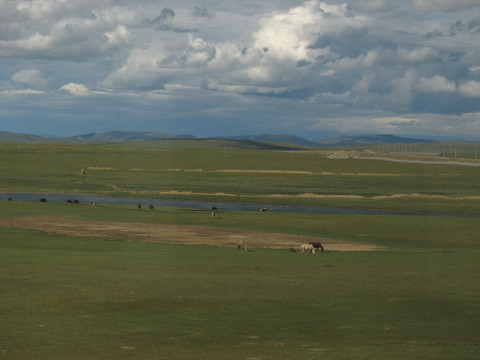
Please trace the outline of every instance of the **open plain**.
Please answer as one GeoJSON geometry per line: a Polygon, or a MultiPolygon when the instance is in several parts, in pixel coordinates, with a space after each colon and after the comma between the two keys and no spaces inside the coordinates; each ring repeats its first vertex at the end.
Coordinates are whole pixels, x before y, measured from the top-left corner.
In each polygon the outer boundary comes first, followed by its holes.
{"type": "Polygon", "coordinates": [[[272,359],[478,359],[480,324],[480,232],[478,190],[479,167],[448,164],[403,163],[361,158],[336,159],[318,151],[288,152],[220,147],[162,147],[160,142],[118,145],[1,144],[0,191],[42,193],[47,202],[0,199],[0,359],[272,359]],[[127,205],[50,203],[49,193],[132,196],[149,199],[203,200],[219,204],[214,218],[210,208],[201,210],[127,205]],[[404,215],[316,214],[234,211],[221,211],[224,201],[394,210],[404,215]],[[301,243],[320,240],[326,251],[308,255],[299,251],[301,243]],[[235,249],[239,241],[247,243],[248,252],[235,249]]]}

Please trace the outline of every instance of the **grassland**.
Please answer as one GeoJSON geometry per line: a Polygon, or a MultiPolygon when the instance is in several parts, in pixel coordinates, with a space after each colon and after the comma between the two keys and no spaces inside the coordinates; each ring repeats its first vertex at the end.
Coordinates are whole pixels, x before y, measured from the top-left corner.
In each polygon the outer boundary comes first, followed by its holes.
{"type": "Polygon", "coordinates": [[[480,214],[478,189],[475,184],[480,175],[480,166],[464,166],[433,163],[425,164],[388,162],[368,159],[329,159],[325,153],[316,151],[291,152],[285,151],[247,150],[224,147],[183,147],[178,143],[148,142],[140,145],[65,145],[43,144],[0,144],[0,165],[4,170],[0,175],[0,191],[55,192],[98,194],[113,196],[125,196],[157,199],[206,200],[220,202],[245,202],[327,206],[351,208],[366,208],[432,212],[480,214]]]}
{"type": "MultiPolygon", "coordinates": [[[[346,252],[332,251],[312,255],[280,249],[252,247],[249,252],[237,251],[234,246],[190,246],[117,238],[68,236],[55,232],[0,226],[0,358],[9,359],[332,359],[479,359],[480,350],[480,250],[479,243],[480,223],[477,217],[390,215],[336,215],[241,212],[218,212],[214,220],[206,210],[159,208],[151,211],[126,205],[86,205],[1,201],[0,220],[46,216],[64,221],[153,225],[200,226],[232,233],[251,230],[261,234],[280,233],[383,246],[381,251],[346,252]]],[[[318,152],[279,152],[206,147],[193,149],[151,146],[22,145],[2,145],[0,181],[1,191],[71,192],[154,198],[199,199],[222,201],[251,201],[394,209],[478,215],[478,167],[401,163],[359,159],[330,159],[318,152]]]]}

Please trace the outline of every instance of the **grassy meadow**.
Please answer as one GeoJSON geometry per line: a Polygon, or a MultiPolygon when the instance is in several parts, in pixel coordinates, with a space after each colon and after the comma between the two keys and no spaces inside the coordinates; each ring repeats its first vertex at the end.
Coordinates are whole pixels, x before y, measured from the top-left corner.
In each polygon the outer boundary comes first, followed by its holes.
{"type": "Polygon", "coordinates": [[[56,192],[98,194],[113,196],[125,196],[155,199],[205,200],[222,202],[245,202],[327,206],[353,208],[366,208],[432,212],[480,214],[477,180],[480,176],[480,167],[451,165],[402,163],[364,159],[332,159],[318,151],[277,151],[253,149],[247,150],[212,144],[208,147],[190,148],[176,142],[153,141],[134,146],[130,144],[88,144],[84,145],[54,144],[0,144],[0,165],[5,171],[0,172],[0,192],[56,192]]]}
{"type": "MultiPolygon", "coordinates": [[[[160,224],[199,225],[239,229],[307,235],[381,245],[385,250],[369,252],[326,252],[313,255],[270,249],[251,249],[247,252],[225,247],[157,244],[78,237],[0,226],[0,359],[302,359],[478,359],[480,354],[480,253],[478,216],[450,216],[297,214],[219,211],[213,220],[208,211],[169,208],[141,209],[126,205],[91,205],[7,201],[3,198],[0,202],[0,219],[27,216],[51,216],[103,222],[109,221],[160,224]]],[[[0,192],[60,192],[142,197],[153,199],[188,199],[284,203],[289,204],[372,208],[479,215],[478,189],[479,167],[402,163],[357,159],[330,159],[320,152],[279,152],[228,148],[224,146],[191,148],[150,142],[136,145],[108,145],[0,144],[0,192]],[[392,195],[417,194],[400,198],[392,195]]]]}

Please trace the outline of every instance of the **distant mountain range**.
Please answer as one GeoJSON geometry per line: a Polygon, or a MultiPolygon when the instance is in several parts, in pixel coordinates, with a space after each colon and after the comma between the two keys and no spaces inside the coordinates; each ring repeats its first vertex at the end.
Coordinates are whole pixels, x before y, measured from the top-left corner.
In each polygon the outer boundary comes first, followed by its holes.
{"type": "Polygon", "coordinates": [[[311,141],[292,135],[254,135],[250,136],[245,136],[225,137],[228,139],[245,141],[244,140],[259,142],[276,143],[291,144],[303,146],[316,146],[320,145],[316,142],[311,141]]]}
{"type": "MultiPolygon", "coordinates": [[[[312,141],[292,135],[269,135],[264,135],[239,136],[229,137],[220,137],[221,139],[262,143],[302,146],[306,147],[317,146],[343,146],[396,143],[401,144],[426,143],[435,142],[431,140],[402,137],[387,134],[381,135],[349,136],[336,136],[318,140],[312,141]]],[[[96,133],[91,133],[65,138],[51,138],[28,134],[22,134],[0,131],[0,142],[14,142],[18,143],[39,142],[70,142],[74,143],[91,142],[118,142],[141,141],[168,139],[200,139],[190,135],[175,136],[159,132],[119,131],[111,131],[98,134],[96,133]]]]}
{"type": "Polygon", "coordinates": [[[91,133],[66,138],[63,140],[72,141],[91,141],[100,142],[104,141],[111,142],[111,141],[116,142],[140,141],[149,140],[163,139],[168,138],[175,138],[173,136],[159,132],[148,132],[126,131],[108,131],[110,132],[100,133],[101,134],[91,133]]]}
{"type": "Polygon", "coordinates": [[[382,135],[376,135],[354,136],[335,136],[320,140],[314,142],[318,145],[325,146],[355,145],[382,144],[395,144],[393,143],[401,144],[428,143],[434,142],[433,140],[419,139],[416,138],[400,137],[393,135],[384,134],[382,135]]]}

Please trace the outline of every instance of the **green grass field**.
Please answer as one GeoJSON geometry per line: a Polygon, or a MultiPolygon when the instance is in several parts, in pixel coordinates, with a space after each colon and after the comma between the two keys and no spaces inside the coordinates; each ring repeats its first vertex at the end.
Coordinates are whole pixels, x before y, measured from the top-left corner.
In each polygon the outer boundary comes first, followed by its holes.
{"type": "MultiPolygon", "coordinates": [[[[61,216],[93,221],[107,221],[210,226],[317,236],[386,246],[382,252],[327,252],[313,255],[268,249],[251,249],[248,253],[231,248],[138,243],[74,237],[0,226],[0,358],[56,360],[79,359],[431,359],[478,359],[480,355],[480,248],[479,243],[480,223],[476,217],[339,215],[219,212],[214,222],[206,211],[160,208],[152,212],[125,205],[104,205],[98,206],[0,201],[0,219],[24,216],[61,216]]],[[[359,200],[331,199],[273,198],[280,202],[384,208],[478,214],[478,168],[458,166],[402,164],[365,160],[332,160],[315,153],[281,153],[253,150],[195,149],[101,146],[96,153],[91,147],[48,145],[2,145],[0,179],[0,191],[41,191],[143,196],[147,198],[192,197],[185,195],[166,195],[159,192],[173,190],[197,193],[234,193],[234,197],[197,195],[200,199],[239,201],[268,198],[272,194],[293,195],[312,192],[325,195],[363,195],[359,200]],[[403,193],[440,194],[448,198],[389,198],[383,202],[373,196],[403,193]],[[223,170],[275,170],[275,172],[217,172],[223,170]],[[87,175],[81,176],[82,167],[87,167],[87,175]],[[470,196],[471,200],[451,199],[470,196]],[[366,176],[359,173],[384,174],[366,176]]]]}
{"type": "Polygon", "coordinates": [[[0,173],[0,191],[55,192],[98,194],[159,199],[203,200],[223,202],[246,202],[328,206],[351,208],[369,208],[414,211],[480,214],[479,195],[476,182],[480,175],[480,167],[432,164],[398,163],[364,159],[329,159],[322,153],[313,151],[299,152],[260,150],[244,150],[232,148],[195,148],[175,147],[169,143],[148,142],[148,145],[110,145],[0,144],[0,167],[5,170],[0,173]],[[81,175],[84,168],[87,174],[81,175]]]}
{"type": "Polygon", "coordinates": [[[15,230],[1,230],[1,267],[2,291],[0,333],[0,356],[6,359],[340,359],[453,359],[478,359],[479,350],[479,285],[478,275],[480,255],[477,251],[424,251],[418,252],[328,253],[310,256],[275,250],[256,250],[247,253],[225,248],[141,244],[70,238],[15,230]]]}

